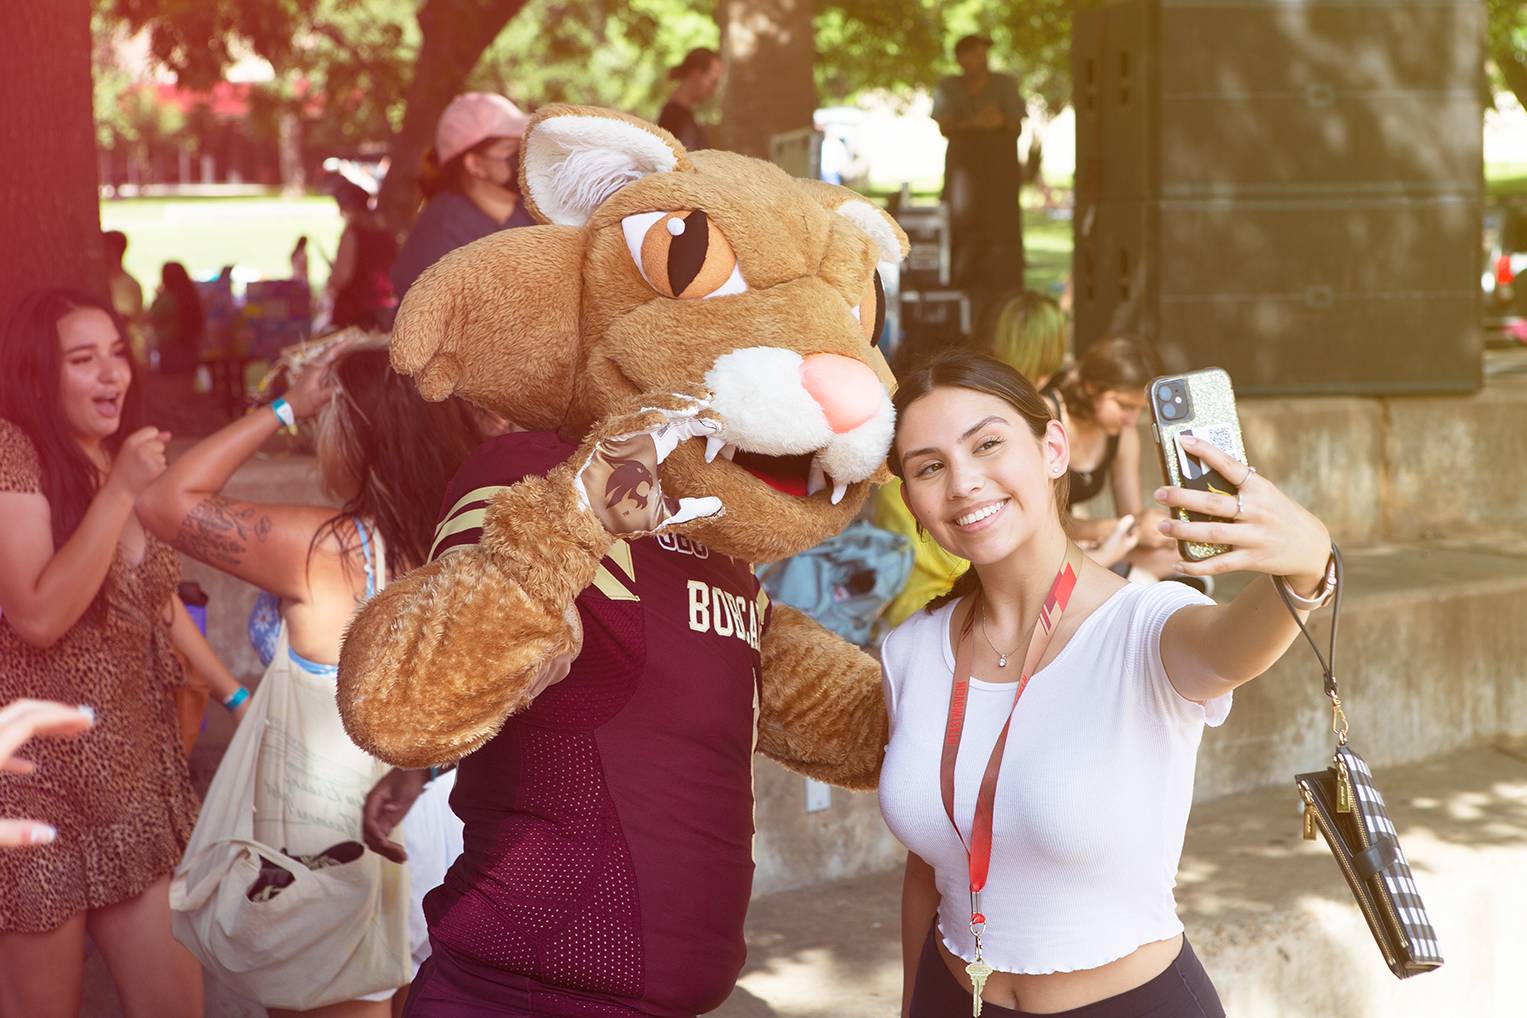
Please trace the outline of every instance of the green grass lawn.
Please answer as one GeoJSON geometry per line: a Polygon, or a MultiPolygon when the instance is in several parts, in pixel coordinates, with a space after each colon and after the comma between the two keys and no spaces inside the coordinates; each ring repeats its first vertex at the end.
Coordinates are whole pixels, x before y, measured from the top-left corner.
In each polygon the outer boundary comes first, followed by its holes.
{"type": "MultiPolygon", "coordinates": [[[[287,278],[290,251],[298,236],[309,236],[309,272],[314,286],[321,284],[329,272],[324,256],[333,257],[343,225],[333,201],[326,197],[287,198],[272,196],[252,198],[153,198],[110,200],[101,202],[102,229],[123,231],[129,240],[125,266],[144,288],[146,298],[151,299],[164,261],[180,260],[196,279],[210,279],[229,263],[262,278],[287,278]]],[[[1071,224],[1034,208],[1025,211],[1025,238],[1030,265],[1029,287],[1055,294],[1070,270],[1071,224]]],[[[919,200],[936,200],[936,195],[925,195],[919,200]]]]}
{"type": "Polygon", "coordinates": [[[1527,195],[1527,168],[1520,175],[1496,177],[1487,181],[1486,193],[1492,197],[1521,196],[1527,195]]]}
{"type": "Polygon", "coordinates": [[[1042,210],[1029,208],[1024,210],[1024,235],[1025,253],[1028,265],[1025,275],[1025,284],[1028,289],[1059,298],[1065,282],[1071,271],[1071,260],[1073,245],[1072,222],[1070,218],[1053,218],[1051,214],[1042,210]]]}
{"type": "MultiPolygon", "coordinates": [[[[181,260],[196,278],[213,278],[223,265],[231,263],[262,278],[285,278],[289,273],[289,253],[298,236],[309,236],[309,269],[312,283],[321,284],[328,272],[325,256],[334,256],[342,226],[335,204],[329,197],[269,197],[212,198],[153,198],[110,200],[101,202],[102,227],[124,231],[129,238],[126,266],[151,298],[164,261],[181,260]]],[[[1025,238],[1030,263],[1029,286],[1050,293],[1069,273],[1072,238],[1070,220],[1054,219],[1036,208],[1025,210],[1025,238]]],[[[1492,195],[1527,194],[1527,164],[1489,166],[1486,192],[1492,195]]],[[[912,193],[916,201],[936,201],[939,182],[917,181],[912,193]]]]}
{"type": "Polygon", "coordinates": [[[225,264],[233,264],[261,278],[287,278],[290,274],[290,251],[300,235],[308,236],[309,274],[315,286],[328,277],[326,257],[333,258],[343,224],[331,197],[267,197],[247,198],[155,198],[108,200],[101,203],[102,229],[123,231],[129,238],[125,266],[144,288],[146,300],[152,298],[164,261],[181,261],[195,279],[214,278],[225,264]]]}

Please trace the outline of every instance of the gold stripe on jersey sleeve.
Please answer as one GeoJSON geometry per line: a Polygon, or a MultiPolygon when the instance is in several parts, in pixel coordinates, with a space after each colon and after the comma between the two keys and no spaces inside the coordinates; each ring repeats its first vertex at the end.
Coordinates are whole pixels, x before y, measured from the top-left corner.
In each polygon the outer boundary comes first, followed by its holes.
{"type": "Polygon", "coordinates": [[[770,603],[770,600],[761,585],[755,603],[760,625],[762,625],[763,619],[770,603]]]}
{"type": "Polygon", "coordinates": [[[483,526],[487,509],[476,509],[456,516],[445,521],[437,528],[430,552],[429,557],[432,561],[440,544],[448,538],[462,532],[483,526]]]}
{"type": "Polygon", "coordinates": [[[623,601],[636,602],[640,601],[640,597],[624,585],[612,572],[606,564],[601,563],[597,571],[592,585],[612,601],[623,601]]]}
{"type": "Polygon", "coordinates": [[[506,485],[494,485],[481,487],[470,491],[460,498],[442,518],[442,525],[450,522],[452,518],[466,506],[474,502],[488,500],[510,487],[506,485]]]}
{"type": "Polygon", "coordinates": [[[607,558],[615,562],[630,581],[635,582],[634,560],[631,547],[625,539],[616,540],[607,553],[607,558]]]}

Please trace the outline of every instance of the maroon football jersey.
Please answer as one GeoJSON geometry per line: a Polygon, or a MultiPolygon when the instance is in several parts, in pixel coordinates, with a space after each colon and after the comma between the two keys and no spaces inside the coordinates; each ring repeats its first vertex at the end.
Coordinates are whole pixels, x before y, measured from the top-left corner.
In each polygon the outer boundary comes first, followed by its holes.
{"type": "MultiPolygon", "coordinates": [[[[549,1013],[694,1015],[715,1009],[730,994],[744,961],[743,922],[753,875],[752,763],[759,687],[759,639],[767,620],[767,602],[748,564],[679,537],[665,536],[618,542],[603,561],[595,582],[577,598],[585,642],[566,679],[543,692],[526,711],[509,718],[499,736],[461,762],[450,805],[465,824],[463,854],[424,902],[432,936],[457,962],[500,972],[533,1003],[541,995],[549,1013]],[[569,999],[586,1001],[589,1010],[565,1011],[569,999]]],[[[444,555],[479,538],[483,509],[497,487],[550,470],[575,448],[548,433],[514,433],[487,442],[462,469],[446,497],[434,555],[444,555]]]]}

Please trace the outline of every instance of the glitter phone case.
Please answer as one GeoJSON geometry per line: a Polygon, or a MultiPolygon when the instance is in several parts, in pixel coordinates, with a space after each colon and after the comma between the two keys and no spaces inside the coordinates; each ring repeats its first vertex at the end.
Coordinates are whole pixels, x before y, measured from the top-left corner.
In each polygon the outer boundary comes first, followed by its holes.
{"type": "MultiPolygon", "coordinates": [[[[1208,440],[1242,463],[1246,460],[1233,389],[1228,373],[1218,367],[1177,375],[1160,376],[1151,382],[1149,392],[1154,431],[1164,475],[1170,485],[1234,495],[1237,487],[1197,459],[1186,454],[1178,444],[1181,437],[1188,435],[1208,440]]],[[[1200,561],[1230,550],[1229,546],[1178,541],[1179,551],[1185,560],[1200,561]]],[[[1218,519],[1178,508],[1171,512],[1182,521],[1199,522],[1218,519]]]]}

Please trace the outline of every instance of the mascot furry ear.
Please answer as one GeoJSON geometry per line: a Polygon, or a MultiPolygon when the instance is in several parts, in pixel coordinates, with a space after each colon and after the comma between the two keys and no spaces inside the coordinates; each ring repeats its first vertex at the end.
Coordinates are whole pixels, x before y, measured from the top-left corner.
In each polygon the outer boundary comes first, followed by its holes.
{"type": "MultiPolygon", "coordinates": [[[[851,523],[882,471],[892,434],[891,375],[875,344],[885,308],[875,265],[904,256],[907,239],[889,216],[846,188],[792,178],[771,164],[721,151],[686,152],[669,133],[632,117],[602,110],[552,105],[535,114],[523,141],[521,196],[542,225],[499,232],[447,256],[420,277],[401,306],[392,341],[392,364],[432,400],[459,393],[534,432],[550,432],[586,450],[631,422],[633,408],[658,406],[677,393],[702,400],[716,424],[708,440],[683,441],[661,465],[661,490],[678,498],[719,498],[725,514],[684,525],[684,533],[701,547],[747,564],[780,558],[810,547],[851,523]]],[[[357,615],[343,647],[339,693],[346,724],[357,743],[394,764],[416,766],[454,760],[480,746],[534,699],[533,679],[547,657],[579,652],[583,636],[574,602],[597,579],[612,547],[645,547],[608,534],[573,493],[571,466],[462,493],[474,542],[392,583],[357,615]]],[[[875,663],[789,609],[774,608],[761,640],[760,750],[811,775],[864,788],[875,780],[886,727],[875,663]]]]}
{"type": "Polygon", "coordinates": [[[587,236],[580,228],[613,192],[649,173],[693,170],[687,155],[667,133],[619,114],[598,109],[537,117],[522,142],[521,194],[529,212],[551,228],[503,231],[445,257],[423,275],[394,328],[392,361],[399,373],[416,376],[421,394],[435,401],[456,393],[507,415],[524,427],[556,429],[568,412],[574,375],[580,366],[581,267],[587,236]]]}

